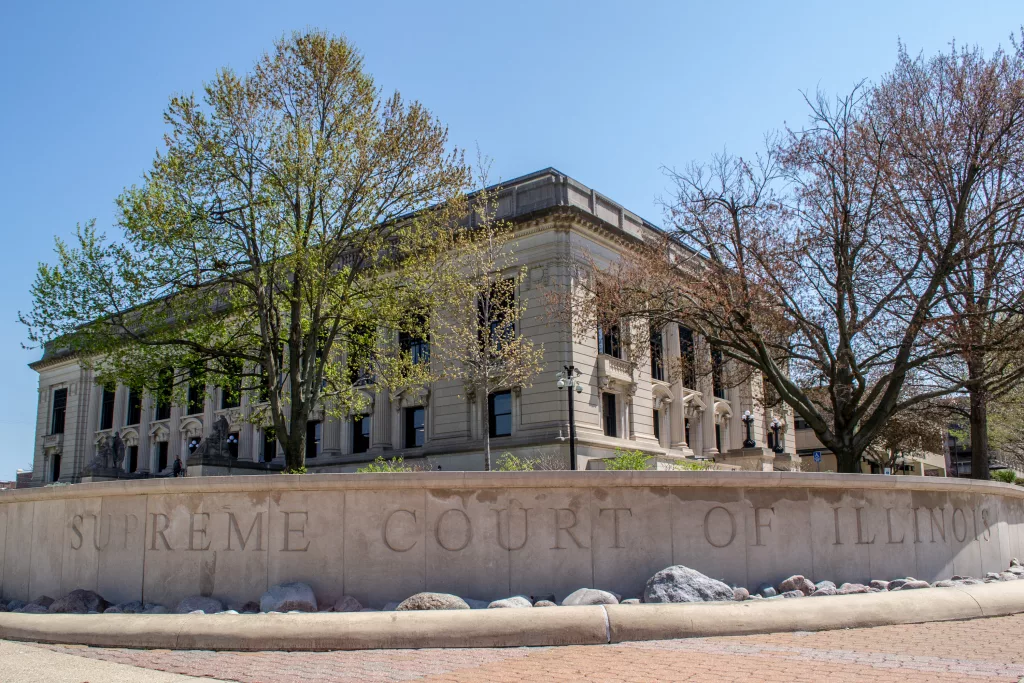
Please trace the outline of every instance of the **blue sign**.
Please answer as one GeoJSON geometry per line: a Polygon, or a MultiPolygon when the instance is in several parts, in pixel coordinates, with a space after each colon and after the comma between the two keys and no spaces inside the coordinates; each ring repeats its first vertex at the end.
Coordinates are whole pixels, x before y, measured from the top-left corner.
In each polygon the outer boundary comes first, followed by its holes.
{"type": "Polygon", "coordinates": [[[820,463],[821,461],[821,452],[819,451],[814,451],[813,454],[813,458],[816,463],[820,463]]]}

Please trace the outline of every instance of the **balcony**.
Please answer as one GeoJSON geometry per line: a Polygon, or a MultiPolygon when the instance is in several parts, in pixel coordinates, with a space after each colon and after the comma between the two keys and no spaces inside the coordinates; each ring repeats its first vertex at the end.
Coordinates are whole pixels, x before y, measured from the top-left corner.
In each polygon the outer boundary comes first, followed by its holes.
{"type": "Polygon", "coordinates": [[[635,386],[632,368],[629,362],[606,354],[599,354],[597,365],[598,382],[600,387],[616,390],[627,390],[635,386]]]}

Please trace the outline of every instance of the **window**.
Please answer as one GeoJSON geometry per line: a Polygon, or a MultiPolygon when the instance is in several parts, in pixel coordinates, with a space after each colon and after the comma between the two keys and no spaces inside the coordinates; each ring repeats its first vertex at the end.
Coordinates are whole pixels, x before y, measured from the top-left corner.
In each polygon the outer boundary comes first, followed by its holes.
{"type": "Polygon", "coordinates": [[[617,437],[617,422],[616,399],[615,394],[609,393],[603,394],[604,417],[604,433],[606,436],[617,437]]]}
{"type": "Polygon", "coordinates": [[[690,439],[690,422],[689,418],[684,418],[684,438],[686,445],[692,447],[690,439]]]}
{"type": "Polygon", "coordinates": [[[220,409],[237,408],[240,404],[242,381],[242,366],[241,362],[232,360],[226,363],[226,372],[228,379],[224,386],[221,387],[221,392],[220,409]]]}
{"type": "Polygon", "coordinates": [[[190,454],[194,453],[198,448],[202,440],[202,438],[198,436],[189,439],[187,448],[190,454]]]}
{"type": "Polygon", "coordinates": [[[805,429],[810,429],[809,425],[806,420],[797,416],[794,420],[794,429],[798,430],[805,429]]]}
{"type": "Polygon", "coordinates": [[[503,341],[512,338],[515,334],[515,319],[516,315],[515,300],[515,279],[505,279],[492,285],[488,294],[478,298],[478,331],[481,348],[485,348],[484,329],[489,331],[489,346],[493,349],[500,349],[503,341]]]}
{"type": "Polygon", "coordinates": [[[425,409],[422,407],[411,407],[404,410],[404,447],[409,448],[420,447],[424,445],[425,439],[425,409]]]}
{"type": "Polygon", "coordinates": [[[277,445],[276,432],[273,427],[266,427],[262,430],[263,434],[262,457],[264,462],[270,462],[277,456],[277,445]]]}
{"type": "Polygon", "coordinates": [[[713,349],[711,354],[712,360],[713,394],[715,398],[724,399],[726,398],[724,382],[724,360],[722,352],[717,349],[713,349]]]}
{"type": "Polygon", "coordinates": [[[167,469],[169,456],[169,443],[166,441],[162,441],[157,443],[158,449],[158,472],[162,472],[167,469]]]}
{"type": "Polygon", "coordinates": [[[716,423],[715,428],[716,448],[720,454],[722,452],[721,433],[721,425],[716,423]]]}
{"type": "Polygon", "coordinates": [[[510,436],[512,432],[512,398],[510,390],[491,394],[488,399],[489,433],[490,437],[510,436]]]}
{"type": "Polygon", "coordinates": [[[321,451],[322,437],[322,422],[318,421],[308,421],[306,429],[306,458],[311,459],[317,457],[321,451]]]}
{"type": "Polygon", "coordinates": [[[401,351],[410,355],[412,364],[429,363],[430,354],[429,333],[427,332],[428,326],[426,316],[421,315],[417,315],[415,320],[416,332],[400,332],[399,337],[399,343],[401,351]]]}
{"type": "Polygon", "coordinates": [[[102,396],[100,422],[100,430],[107,430],[113,427],[116,393],[115,389],[104,387],[102,396]]]}
{"type": "Polygon", "coordinates": [[[141,390],[134,388],[129,388],[128,403],[128,407],[126,419],[126,426],[133,425],[137,425],[141,423],[142,402],[142,394],[141,390]]]}
{"type": "Polygon", "coordinates": [[[54,390],[53,395],[50,434],[63,434],[65,430],[65,422],[67,403],[67,397],[68,391],[66,387],[54,390]]]}
{"type": "Polygon", "coordinates": [[[61,470],[61,453],[57,451],[52,457],[52,462],[51,481],[55,482],[59,481],[61,470]]]}
{"type": "Polygon", "coordinates": [[[767,435],[767,446],[770,450],[774,448],[774,435],[770,430],[767,435]]]}
{"type": "Polygon", "coordinates": [[[605,354],[617,358],[621,358],[620,330],[618,326],[614,325],[605,330],[599,326],[598,331],[598,341],[599,353],[605,354]]]}
{"type": "Polygon", "coordinates": [[[360,416],[353,419],[352,432],[352,453],[363,453],[367,452],[370,446],[371,420],[371,416],[360,416]]]}
{"type": "Polygon", "coordinates": [[[156,391],[155,420],[165,420],[170,418],[174,379],[173,372],[169,369],[161,370],[158,380],[158,386],[156,391]]]}
{"type": "Polygon", "coordinates": [[[679,328],[681,367],[682,366],[681,380],[684,387],[694,389],[696,384],[695,379],[695,360],[693,334],[689,328],[680,325],[679,328]]]}
{"type": "Polygon", "coordinates": [[[660,411],[654,408],[653,415],[654,437],[660,441],[660,411]]]}
{"type": "Polygon", "coordinates": [[[138,445],[133,445],[128,447],[127,448],[127,456],[128,472],[133,473],[138,472],[138,463],[139,449],[138,445]]]}
{"type": "Polygon", "coordinates": [[[227,441],[227,445],[229,456],[234,459],[238,459],[239,453],[239,436],[238,432],[233,432],[228,434],[227,441]]]}
{"type": "Polygon", "coordinates": [[[665,377],[664,366],[662,333],[652,329],[650,335],[651,357],[651,373],[652,379],[664,381],[665,377]]]}
{"type": "Polygon", "coordinates": [[[205,397],[205,384],[201,371],[193,371],[190,375],[190,381],[188,386],[187,401],[187,414],[190,415],[202,413],[204,409],[205,397]]]}

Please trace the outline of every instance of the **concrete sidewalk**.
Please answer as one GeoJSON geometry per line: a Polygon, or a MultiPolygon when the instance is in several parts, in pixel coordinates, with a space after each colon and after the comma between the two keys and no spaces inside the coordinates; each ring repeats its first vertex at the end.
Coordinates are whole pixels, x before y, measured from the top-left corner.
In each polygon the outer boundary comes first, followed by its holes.
{"type": "Polygon", "coordinates": [[[71,655],[19,643],[0,641],[0,681],[15,683],[174,683],[189,681],[213,681],[218,680],[152,670],[129,665],[71,655]]]}

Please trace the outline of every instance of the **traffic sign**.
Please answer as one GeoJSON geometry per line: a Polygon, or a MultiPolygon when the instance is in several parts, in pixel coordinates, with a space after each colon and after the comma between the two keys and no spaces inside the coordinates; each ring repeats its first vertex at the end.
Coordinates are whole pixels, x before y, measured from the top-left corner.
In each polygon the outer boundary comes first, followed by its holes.
{"type": "Polygon", "coordinates": [[[814,451],[813,454],[813,458],[816,463],[820,463],[822,458],[821,457],[821,452],[819,451],[814,451]]]}

